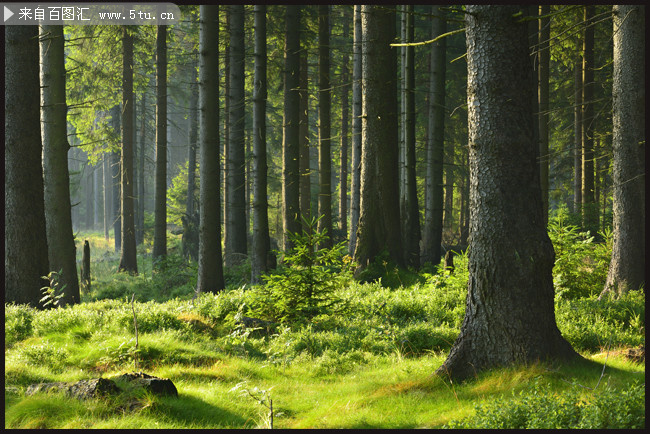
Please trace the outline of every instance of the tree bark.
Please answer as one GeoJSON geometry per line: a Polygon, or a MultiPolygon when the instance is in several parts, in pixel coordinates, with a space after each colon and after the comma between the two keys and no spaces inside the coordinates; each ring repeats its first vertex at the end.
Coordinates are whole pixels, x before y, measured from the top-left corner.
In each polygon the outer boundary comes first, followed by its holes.
{"type": "Polygon", "coordinates": [[[283,202],[282,206],[283,224],[283,248],[286,252],[292,248],[292,244],[289,238],[289,233],[297,233],[301,228],[299,212],[299,186],[300,182],[299,163],[299,106],[300,38],[300,6],[286,5],[285,24],[284,69],[284,102],[283,145],[282,192],[283,202]]]}
{"type": "Polygon", "coordinates": [[[364,5],[361,9],[363,33],[363,63],[362,82],[363,89],[362,110],[363,114],[362,131],[362,152],[360,217],[358,225],[357,242],[354,257],[362,269],[383,251],[387,251],[392,261],[399,265],[404,265],[400,223],[398,176],[397,81],[397,65],[395,52],[390,46],[395,37],[395,7],[364,5]]]}
{"type": "Polygon", "coordinates": [[[319,153],[319,189],[318,212],[319,216],[318,227],[318,233],[326,233],[327,237],[319,247],[332,247],[332,221],[331,150],[331,113],[330,70],[329,37],[330,27],[329,23],[330,19],[329,5],[322,3],[319,7],[319,17],[318,21],[319,37],[319,153]]]}
{"type": "Polygon", "coordinates": [[[270,240],[269,236],[267,174],[266,125],[267,71],[266,15],[266,5],[255,5],[254,9],[255,31],[255,58],[253,104],[253,171],[254,175],[253,194],[253,231],[251,265],[251,283],[259,283],[261,274],[267,272],[273,265],[270,260],[270,240]]]}
{"type": "Polygon", "coordinates": [[[152,256],[155,261],[167,255],[167,211],[166,204],[167,182],[167,46],[166,41],[167,25],[157,26],[156,50],[156,159],[154,205],[154,235],[152,256]]]}
{"type": "MultiPolygon", "coordinates": [[[[343,234],[347,234],[348,210],[348,174],[349,170],[348,159],[349,127],[349,66],[349,55],[345,52],[342,59],[341,72],[341,80],[342,84],[341,93],[341,131],[340,154],[340,177],[339,200],[339,228],[343,234]]],[[[349,23],[348,25],[349,15],[346,8],[342,14],[343,24],[343,32],[342,37],[347,41],[349,37],[349,23]]]]}
{"type": "Polygon", "coordinates": [[[535,90],[529,52],[526,23],[517,22],[518,6],[467,6],[466,25],[468,73],[468,108],[470,163],[470,216],[469,283],[465,317],[458,337],[446,361],[436,372],[460,381],[489,368],[549,359],[566,359],[578,356],[561,334],[555,322],[552,271],[555,254],[544,225],[537,156],[538,144],[534,139],[531,101],[535,90]]]}
{"type": "Polygon", "coordinates": [[[351,155],[351,191],[350,214],[350,227],[348,251],[351,256],[354,253],[356,246],[358,222],[360,211],[360,194],[361,156],[362,142],[361,129],[362,121],[361,117],[362,97],[361,85],[362,77],[362,52],[361,5],[354,5],[354,30],[353,53],[352,116],[352,137],[351,142],[352,146],[351,155]]]}
{"type": "Polygon", "coordinates": [[[47,275],[49,270],[44,201],[43,171],[41,162],[42,152],[40,127],[39,56],[38,26],[5,26],[5,168],[5,302],[25,303],[35,307],[39,307],[40,289],[47,283],[40,277],[47,275]]]}
{"type": "Polygon", "coordinates": [[[199,66],[199,103],[200,153],[200,214],[197,292],[218,292],[225,288],[221,249],[220,198],[219,193],[221,184],[220,169],[219,135],[215,126],[219,125],[219,102],[217,97],[219,88],[218,60],[219,56],[219,7],[214,5],[201,5],[200,9],[199,66]]]}
{"type": "Polygon", "coordinates": [[[598,210],[594,194],[594,153],[593,149],[594,117],[593,101],[594,97],[594,25],[593,18],[595,5],[586,5],[584,11],[585,27],[583,45],[583,52],[582,109],[582,134],[583,138],[582,169],[582,225],[584,230],[590,231],[592,235],[596,235],[598,230],[598,210]]]}
{"type": "Polygon", "coordinates": [[[549,200],[549,79],[550,49],[549,45],[551,24],[550,17],[544,17],[550,13],[550,5],[539,5],[539,14],[543,17],[539,19],[538,33],[538,46],[539,60],[538,79],[539,83],[538,92],[539,116],[540,162],[540,179],[542,192],[543,210],[544,219],[547,224],[548,220],[549,200]]]}
{"type": "Polygon", "coordinates": [[[136,226],[136,244],[141,245],[144,241],[144,224],[145,202],[145,165],[146,143],[146,130],[147,110],[146,100],[147,98],[147,93],[145,90],[142,97],[141,110],[140,148],[140,152],[138,154],[138,175],[139,179],[138,186],[138,197],[139,199],[137,205],[139,210],[138,215],[138,220],[136,226]]]}
{"type": "Polygon", "coordinates": [[[580,54],[574,65],[574,187],[573,212],[579,216],[582,214],[582,158],[583,139],[582,132],[582,63],[580,54]]]}
{"type": "Polygon", "coordinates": [[[299,98],[300,102],[299,125],[299,160],[300,184],[299,189],[300,213],[305,220],[301,219],[301,223],[303,232],[308,232],[308,222],[311,217],[311,179],[310,156],[309,131],[309,118],[308,114],[309,100],[308,63],[308,55],[307,50],[303,50],[300,56],[300,94],[299,98]]]}
{"type": "Polygon", "coordinates": [[[635,290],[645,286],[645,103],[645,6],[637,5],[614,5],[613,10],[614,47],[613,98],[613,241],[612,256],[604,289],[600,297],[610,292],[620,295],[630,290],[635,290]]]}
{"type": "MultiPolygon", "coordinates": [[[[59,272],[59,283],[64,295],[60,302],[62,306],[80,302],[79,285],[76,264],[76,251],[72,227],[69,176],[67,155],[70,148],[67,138],[67,109],[65,88],[64,43],[63,26],[41,26],[40,44],[41,70],[41,101],[44,190],[45,210],[49,265],[52,270],[59,272]]],[[[99,183],[94,187],[99,191],[99,183]]]]}
{"type": "Polygon", "coordinates": [[[123,92],[122,105],[123,109],[122,128],[121,177],[121,227],[122,239],[120,263],[118,269],[132,274],[138,274],[135,235],[134,204],[133,195],[133,176],[134,172],[133,157],[133,113],[134,105],[133,82],[133,36],[130,32],[128,26],[123,26],[123,63],[122,80],[123,92]]]}
{"type": "MultiPolygon", "coordinates": [[[[422,262],[428,262],[435,266],[440,262],[442,254],[441,250],[444,200],[443,191],[444,128],[445,120],[446,38],[432,44],[431,50],[428,128],[426,186],[428,192],[425,196],[428,201],[425,205],[425,218],[422,262]]],[[[431,37],[433,39],[446,32],[446,22],[440,6],[432,6],[431,37]]]]}

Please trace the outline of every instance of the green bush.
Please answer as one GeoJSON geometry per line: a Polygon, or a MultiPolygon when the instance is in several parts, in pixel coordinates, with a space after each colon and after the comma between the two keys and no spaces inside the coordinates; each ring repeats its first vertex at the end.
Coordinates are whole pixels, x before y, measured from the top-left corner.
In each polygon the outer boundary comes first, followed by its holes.
{"type": "Polygon", "coordinates": [[[24,304],[18,304],[10,303],[5,305],[5,348],[7,349],[17,342],[23,340],[32,335],[33,331],[33,322],[35,314],[35,310],[29,306],[24,304]]]}
{"type": "Polygon", "coordinates": [[[623,390],[614,389],[606,387],[582,397],[582,392],[576,385],[562,394],[552,393],[548,387],[535,386],[530,390],[523,391],[511,398],[499,398],[488,403],[477,406],[475,414],[461,420],[449,422],[444,428],[461,429],[465,428],[480,429],[636,429],[645,427],[645,386],[637,383],[623,390]]]}

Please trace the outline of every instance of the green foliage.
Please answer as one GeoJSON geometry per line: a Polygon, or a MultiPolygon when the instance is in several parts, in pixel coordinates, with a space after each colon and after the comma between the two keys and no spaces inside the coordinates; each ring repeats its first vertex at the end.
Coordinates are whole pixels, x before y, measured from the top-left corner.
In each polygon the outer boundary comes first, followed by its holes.
{"type": "Polygon", "coordinates": [[[60,277],[63,270],[57,271],[52,271],[46,276],[41,276],[48,281],[50,285],[40,288],[43,296],[38,302],[44,307],[57,307],[64,296],[64,290],[67,285],[60,282],[60,277]]]}
{"type": "Polygon", "coordinates": [[[9,348],[16,342],[23,340],[32,335],[33,331],[33,322],[35,314],[34,309],[25,304],[18,304],[10,303],[5,305],[5,349],[9,348]]]}
{"type": "Polygon", "coordinates": [[[384,250],[374,258],[372,262],[364,269],[360,272],[357,278],[360,282],[379,282],[385,287],[394,288],[410,286],[416,283],[422,283],[423,279],[415,270],[399,267],[392,261],[388,252],[384,250]]]}
{"type": "Polygon", "coordinates": [[[645,386],[637,382],[624,390],[605,387],[584,396],[581,390],[576,386],[563,393],[554,392],[547,386],[534,385],[531,389],[523,391],[511,398],[498,398],[488,403],[477,406],[475,414],[464,419],[450,422],[444,428],[461,429],[465,428],[480,429],[636,429],[645,428],[645,386]]]}
{"type": "MultiPolygon", "coordinates": [[[[185,214],[187,201],[188,179],[188,166],[189,162],[185,162],[183,165],[179,165],[179,173],[173,178],[171,186],[167,189],[167,224],[182,227],[181,217],[185,214]]],[[[194,203],[198,203],[199,197],[199,177],[198,162],[195,171],[195,183],[193,192],[194,198],[194,203]]]]}
{"type": "Polygon", "coordinates": [[[294,247],[288,252],[283,253],[285,265],[271,274],[263,275],[264,286],[258,289],[261,302],[256,304],[254,313],[267,318],[284,323],[308,320],[319,314],[342,308],[341,302],[335,295],[335,291],[350,281],[352,276],[352,262],[348,256],[343,256],[346,242],[337,244],[331,248],[320,247],[328,238],[327,234],[317,232],[316,228],[318,219],[305,220],[308,230],[304,233],[289,234],[294,247]]]}
{"type": "Polygon", "coordinates": [[[602,243],[594,243],[594,237],[587,232],[580,232],[578,227],[567,223],[568,213],[565,208],[560,208],[548,222],[548,231],[556,253],[556,258],[553,273],[556,297],[570,299],[581,297],[588,297],[600,294],[606,280],[607,270],[611,256],[611,232],[602,233],[601,235],[606,241],[602,243]]]}

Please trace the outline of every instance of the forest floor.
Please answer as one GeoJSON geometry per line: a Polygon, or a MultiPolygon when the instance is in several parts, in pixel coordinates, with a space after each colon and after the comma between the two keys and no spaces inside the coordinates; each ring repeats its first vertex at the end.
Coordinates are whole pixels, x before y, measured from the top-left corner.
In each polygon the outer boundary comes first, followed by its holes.
{"type": "MultiPolygon", "coordinates": [[[[346,315],[321,315],[301,327],[279,326],[271,331],[237,325],[238,313],[255,302],[255,290],[240,284],[246,271],[231,270],[229,289],[217,295],[205,294],[191,302],[196,270],[170,255],[168,267],[153,271],[145,253],[140,258],[140,276],[115,275],[117,256],[101,236],[92,236],[93,285],[77,306],[38,311],[25,306],[5,305],[5,428],[271,428],[619,428],[645,428],[645,360],[630,360],[628,350],[645,344],[644,324],[645,298],[641,291],[619,300],[597,301],[594,297],[556,298],[556,315],[560,331],[589,362],[560,365],[539,364],[491,370],[459,385],[432,374],[445,360],[463,317],[467,275],[436,273],[404,274],[392,276],[407,284],[387,289],[379,283],[352,283],[340,291],[349,306],[346,315]],[[26,387],[35,383],[113,377],[134,370],[173,380],[179,397],[163,397],[131,390],[131,396],[103,397],[81,400],[57,392],[25,395],[26,387]],[[137,347],[132,315],[135,311],[138,326],[137,347]],[[138,301],[131,304],[132,293],[138,301]]],[[[462,254],[456,262],[457,270],[467,266],[462,254]]]]}

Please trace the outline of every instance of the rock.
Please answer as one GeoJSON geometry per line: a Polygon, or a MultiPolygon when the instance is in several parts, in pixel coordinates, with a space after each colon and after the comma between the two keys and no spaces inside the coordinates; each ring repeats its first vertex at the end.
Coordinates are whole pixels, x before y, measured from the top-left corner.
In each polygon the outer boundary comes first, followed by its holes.
{"type": "Polygon", "coordinates": [[[28,386],[25,395],[32,395],[40,392],[59,391],[64,391],[70,396],[82,399],[94,398],[100,395],[115,394],[119,393],[119,389],[112,380],[100,378],[95,379],[81,380],[74,383],[57,382],[49,383],[39,383],[28,386]]]}
{"type": "Polygon", "coordinates": [[[624,355],[629,359],[638,363],[644,362],[645,360],[645,349],[644,345],[642,345],[638,348],[631,348],[624,351],[624,355]]]}
{"type": "Polygon", "coordinates": [[[171,380],[157,377],[146,374],[146,373],[139,372],[137,373],[126,373],[112,379],[116,382],[131,383],[143,388],[153,394],[156,395],[172,396],[177,397],[178,395],[177,389],[171,380]]]}

